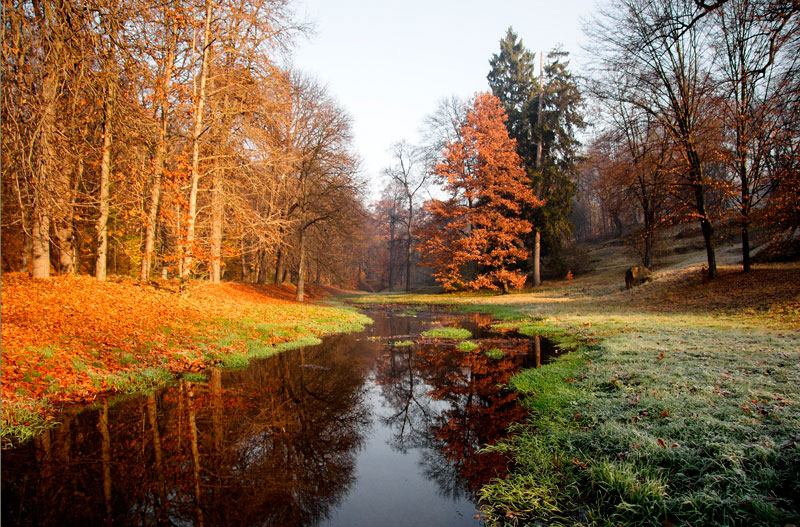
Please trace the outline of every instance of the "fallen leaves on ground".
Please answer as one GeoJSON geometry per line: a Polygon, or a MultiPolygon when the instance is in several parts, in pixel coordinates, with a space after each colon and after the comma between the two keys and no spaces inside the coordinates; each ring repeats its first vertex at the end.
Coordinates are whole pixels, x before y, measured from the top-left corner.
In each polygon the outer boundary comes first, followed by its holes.
{"type": "MultiPolygon", "coordinates": [[[[2,349],[2,404],[22,404],[45,401],[51,404],[91,400],[101,393],[115,390],[108,383],[108,374],[125,378],[148,368],[160,368],[176,373],[201,370],[204,366],[202,354],[197,351],[198,334],[215,332],[215,321],[240,319],[256,315],[265,323],[283,322],[284,311],[293,311],[288,317],[302,318],[304,312],[281,309],[294,304],[292,287],[227,283],[216,285],[192,281],[182,293],[167,284],[143,284],[126,278],[103,282],[87,276],[55,276],[48,280],[37,280],[20,273],[3,273],[0,305],[2,349]]],[[[311,287],[310,295],[326,293],[321,287],[311,287]]],[[[283,334],[268,343],[288,340],[283,334]]]]}

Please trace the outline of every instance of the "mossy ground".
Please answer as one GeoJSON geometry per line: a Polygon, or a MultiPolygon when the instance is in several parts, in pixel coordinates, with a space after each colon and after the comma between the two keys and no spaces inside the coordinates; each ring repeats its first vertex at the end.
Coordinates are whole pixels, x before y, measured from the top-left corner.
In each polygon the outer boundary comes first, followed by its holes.
{"type": "Polygon", "coordinates": [[[482,510],[488,525],[787,525],[800,523],[800,314],[800,265],[756,269],[748,276],[724,267],[720,281],[710,284],[699,281],[699,266],[658,273],[656,282],[628,292],[598,277],[552,284],[538,291],[512,295],[381,295],[362,298],[362,302],[387,301],[457,305],[460,309],[496,312],[499,326],[518,328],[521,333],[546,335],[569,352],[541,368],[524,371],[512,379],[511,386],[523,394],[531,417],[516,426],[512,438],[491,448],[512,455],[515,468],[509,476],[482,488],[482,510]]]}
{"type": "Polygon", "coordinates": [[[422,336],[430,338],[441,339],[469,339],[472,335],[468,329],[453,327],[443,327],[441,328],[433,328],[422,333],[422,336]]]}

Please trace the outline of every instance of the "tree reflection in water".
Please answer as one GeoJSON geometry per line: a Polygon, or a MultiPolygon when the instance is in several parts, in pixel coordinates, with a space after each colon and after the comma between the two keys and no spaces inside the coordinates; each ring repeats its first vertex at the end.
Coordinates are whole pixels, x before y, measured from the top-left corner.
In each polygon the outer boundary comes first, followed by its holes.
{"type": "MultiPolygon", "coordinates": [[[[506,338],[486,332],[490,319],[481,315],[473,315],[459,324],[481,337],[481,349],[467,353],[458,350],[452,341],[418,340],[413,347],[387,344],[376,369],[376,383],[380,385],[383,396],[394,412],[381,418],[381,422],[393,429],[392,448],[402,452],[412,449],[421,449],[423,470],[428,478],[436,481],[442,494],[452,498],[464,497],[473,501],[481,486],[496,477],[503,477],[507,471],[507,460],[499,453],[478,453],[483,446],[492,444],[506,435],[509,425],[524,418],[526,412],[517,401],[517,393],[498,387],[506,385],[511,376],[525,367],[539,366],[541,362],[541,346],[538,355],[534,352],[534,344],[541,341],[511,336],[506,338]],[[504,352],[504,358],[497,360],[488,358],[484,352],[492,347],[500,347],[504,352]]],[[[454,325],[459,318],[453,315],[443,325],[454,325]]]]}
{"type": "Polygon", "coordinates": [[[209,384],[183,384],[160,394],[66,417],[65,423],[18,450],[3,452],[2,519],[3,525],[311,525],[330,512],[352,485],[356,455],[371,417],[364,401],[364,381],[369,363],[366,357],[345,353],[354,346],[340,346],[342,337],[327,339],[324,345],[252,364],[246,371],[212,373],[209,384]],[[196,461],[199,480],[193,477],[196,461]]]}
{"type": "MultiPolygon", "coordinates": [[[[195,384],[184,381],[161,392],[58,417],[62,424],[19,449],[2,452],[2,525],[90,525],[308,526],[326,522],[336,525],[349,521],[344,508],[358,516],[377,504],[359,502],[365,494],[355,480],[357,459],[380,468],[365,438],[387,437],[391,447],[409,461],[402,471],[406,490],[420,492],[433,480],[440,490],[441,500],[427,504],[446,514],[460,514],[462,503],[474,502],[479,486],[505,473],[506,461],[498,454],[477,453],[503,436],[509,424],[525,416],[513,393],[499,388],[518,370],[540,363],[532,340],[487,333],[488,317],[440,314],[412,318],[377,314],[368,335],[350,335],[326,338],[322,345],[283,353],[239,371],[211,370],[208,383],[195,384]],[[419,338],[421,331],[432,322],[469,328],[482,345],[477,352],[463,353],[451,344],[419,338]],[[492,347],[504,349],[504,359],[492,360],[482,353],[492,347]],[[415,339],[414,347],[399,347],[384,342],[415,339]],[[416,466],[419,457],[421,452],[422,475],[416,466]]],[[[381,506],[394,509],[398,525],[408,513],[423,522],[436,511],[419,510],[418,503],[395,494],[381,506]]],[[[466,510],[458,525],[478,524],[466,510]]],[[[383,473],[363,485],[380,485],[383,473]]],[[[383,509],[377,511],[379,519],[386,519],[383,509]]]]}

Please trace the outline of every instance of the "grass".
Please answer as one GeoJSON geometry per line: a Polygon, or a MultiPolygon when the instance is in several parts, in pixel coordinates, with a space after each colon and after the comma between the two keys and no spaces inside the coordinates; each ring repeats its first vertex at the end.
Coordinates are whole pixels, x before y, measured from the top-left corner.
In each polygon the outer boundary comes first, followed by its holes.
{"type": "Polygon", "coordinates": [[[422,332],[422,335],[429,338],[446,339],[469,339],[472,335],[470,331],[466,329],[453,327],[444,327],[442,328],[435,328],[422,332]]]}
{"type": "Polygon", "coordinates": [[[52,358],[58,351],[58,347],[54,346],[42,346],[44,347],[34,348],[39,355],[46,360],[52,358]]]}
{"type": "MultiPolygon", "coordinates": [[[[564,353],[540,368],[523,371],[509,381],[530,411],[528,420],[516,424],[511,438],[487,449],[511,455],[514,468],[508,477],[485,486],[481,492],[482,511],[488,526],[532,525],[651,526],[678,525],[800,525],[800,349],[800,312],[798,308],[798,267],[755,269],[748,277],[724,268],[719,280],[707,285],[698,280],[699,268],[679,267],[658,273],[654,282],[629,292],[613,284],[611,272],[546,287],[526,294],[505,296],[411,295],[411,303],[456,305],[458,309],[496,313],[499,328],[515,328],[522,334],[548,336],[564,353]]],[[[401,295],[380,295],[379,302],[405,302],[401,295]]],[[[373,296],[361,297],[362,303],[373,303],[373,296]]]]}
{"type": "Polygon", "coordinates": [[[392,343],[393,346],[398,347],[412,347],[415,343],[411,340],[403,340],[399,341],[396,341],[392,343]]]}
{"type": "Polygon", "coordinates": [[[457,348],[461,351],[466,353],[470,353],[478,349],[480,346],[477,342],[471,341],[466,340],[458,343],[457,348]]]}
{"type": "Polygon", "coordinates": [[[111,389],[116,392],[126,394],[148,393],[165,385],[173,381],[175,376],[168,370],[163,368],[150,367],[136,370],[126,375],[112,374],[106,374],[98,377],[111,389]]]}
{"type": "Polygon", "coordinates": [[[78,372],[82,372],[86,371],[87,367],[86,363],[82,360],[81,359],[76,357],[71,359],[71,363],[73,367],[74,370],[78,372]]]}
{"type": "Polygon", "coordinates": [[[208,378],[206,374],[197,372],[188,372],[183,374],[182,378],[188,382],[197,383],[204,383],[208,381],[208,378]]]}
{"type": "Polygon", "coordinates": [[[0,409],[3,424],[2,435],[2,448],[14,447],[24,443],[55,424],[52,420],[47,418],[48,412],[40,406],[47,404],[43,401],[37,401],[31,404],[27,403],[4,403],[0,409]]]}
{"type": "Polygon", "coordinates": [[[123,365],[134,364],[138,363],[136,356],[130,353],[123,353],[118,357],[118,362],[123,365]]]}
{"type": "Polygon", "coordinates": [[[583,515],[589,525],[782,525],[800,520],[800,483],[796,476],[800,463],[800,361],[797,337],[775,341],[771,336],[698,327],[688,331],[651,325],[649,331],[614,335],[593,346],[575,345],[575,351],[541,368],[526,371],[512,379],[511,387],[524,394],[532,416],[516,437],[493,449],[512,453],[519,467],[513,477],[484,487],[482,494],[490,526],[502,524],[510,516],[520,521],[571,522],[583,515]],[[530,497],[546,502],[548,507],[532,507],[530,497]]]}
{"type": "Polygon", "coordinates": [[[503,351],[501,349],[497,348],[491,348],[485,352],[485,355],[489,358],[493,360],[498,360],[502,359],[505,355],[503,351]]]}

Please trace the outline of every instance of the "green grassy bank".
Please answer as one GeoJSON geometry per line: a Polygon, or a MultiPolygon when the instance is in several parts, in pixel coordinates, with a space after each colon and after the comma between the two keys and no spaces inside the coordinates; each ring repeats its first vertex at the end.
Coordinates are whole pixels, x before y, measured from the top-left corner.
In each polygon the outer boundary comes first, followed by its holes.
{"type": "MultiPolygon", "coordinates": [[[[730,311],[697,313],[691,310],[651,311],[585,298],[577,302],[559,300],[563,291],[504,297],[457,295],[418,295],[410,298],[413,302],[455,304],[466,310],[493,312],[505,321],[499,325],[518,328],[522,333],[546,335],[571,352],[538,369],[527,370],[512,378],[511,387],[525,395],[524,403],[530,412],[528,420],[517,424],[512,438],[490,449],[510,453],[515,467],[509,476],[482,489],[483,512],[488,525],[749,525],[800,525],[800,333],[766,316],[739,315],[730,311]]],[[[400,295],[361,298],[361,301],[404,301],[400,295]]]]}

